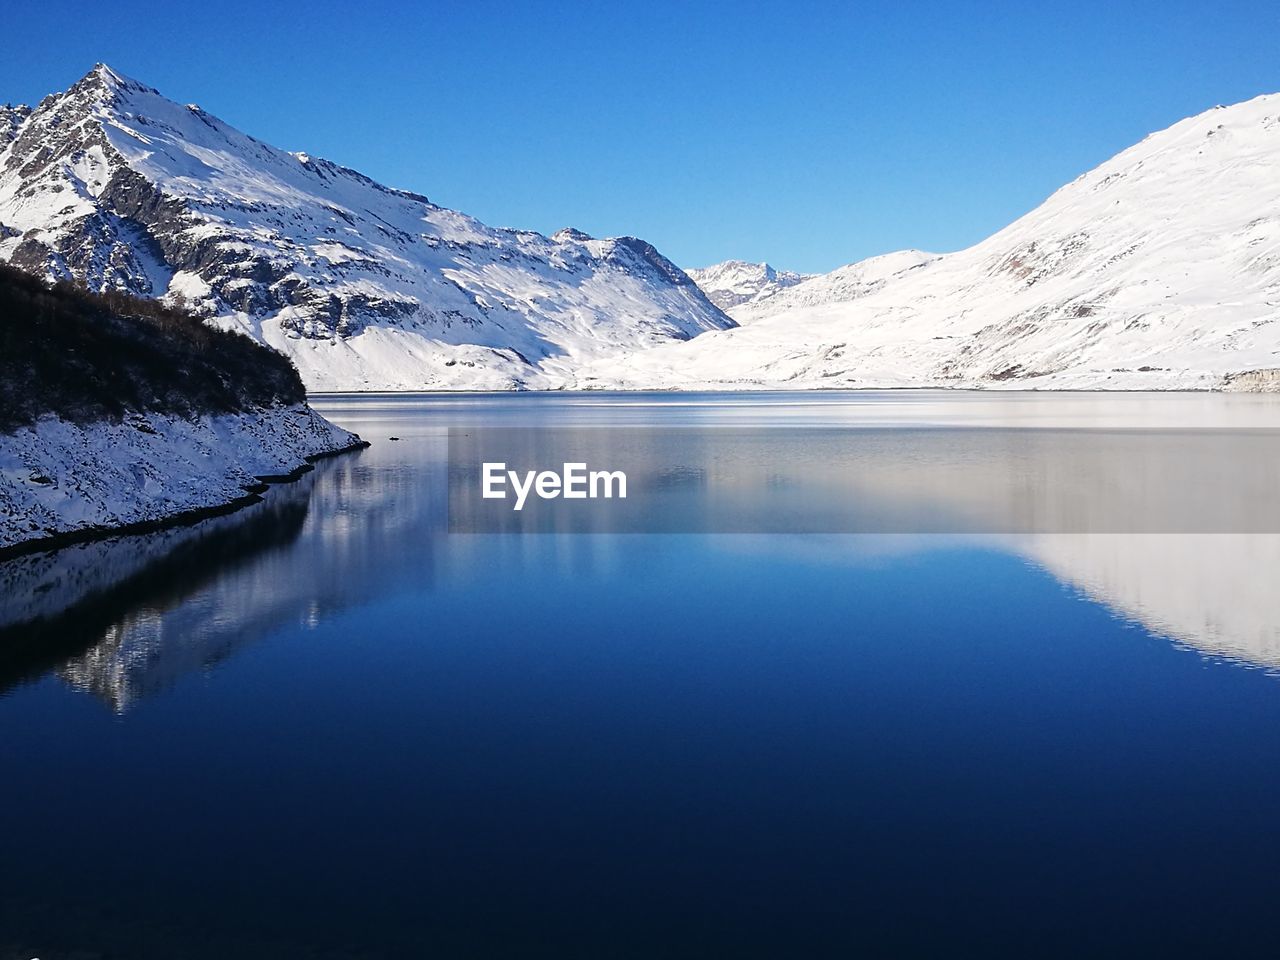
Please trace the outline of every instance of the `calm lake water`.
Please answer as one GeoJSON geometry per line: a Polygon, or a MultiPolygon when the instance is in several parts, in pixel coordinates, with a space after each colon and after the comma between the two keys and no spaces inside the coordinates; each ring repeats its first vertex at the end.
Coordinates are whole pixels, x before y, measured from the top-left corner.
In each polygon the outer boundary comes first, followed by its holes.
{"type": "MultiPolygon", "coordinates": [[[[923,391],[860,394],[411,396],[321,397],[315,406],[373,442],[369,450],[324,462],[299,483],[273,487],[261,505],[189,528],[77,547],[0,566],[0,958],[662,957],[1271,955],[1280,868],[1280,523],[1274,523],[1280,396],[945,394],[923,391]],[[686,533],[451,534],[449,430],[593,428],[729,428],[760,441],[761,490],[788,489],[771,463],[829,478],[833,430],[879,431],[873,490],[903,518],[930,517],[876,534],[686,533]],[[944,472],[913,470],[920,431],[963,439],[944,472]],[[993,489],[1011,521],[973,530],[950,521],[993,489]],[[1168,435],[1245,441],[1170,466],[1168,435]],[[1086,509],[1127,498],[1170,505],[1126,529],[1123,516],[1086,509]],[[1074,472],[1081,430],[1110,437],[1103,467],[1074,472]],[[1116,432],[1135,453],[1133,472],[1115,466],[1116,432]],[[1017,437],[1008,460],[990,440],[1017,437]]],[[[706,516],[699,506],[729,489],[657,452],[663,499],[650,519],[706,516]]],[[[846,495],[825,480],[797,501],[826,508],[846,495]]]]}

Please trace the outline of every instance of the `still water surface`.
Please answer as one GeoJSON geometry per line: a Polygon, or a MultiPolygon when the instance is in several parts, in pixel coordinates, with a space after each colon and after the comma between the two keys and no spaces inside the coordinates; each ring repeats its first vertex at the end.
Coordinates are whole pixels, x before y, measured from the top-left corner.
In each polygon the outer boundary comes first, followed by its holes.
{"type": "Polygon", "coordinates": [[[1280,536],[1269,534],[1004,532],[999,535],[449,534],[446,437],[449,427],[730,426],[737,430],[826,427],[1010,429],[1276,429],[1280,405],[1269,397],[897,394],[327,397],[315,405],[374,446],[328,463],[252,508],[190,528],[78,547],[0,565],[0,958],[940,956],[1266,953],[1280,884],[1280,536]]]}

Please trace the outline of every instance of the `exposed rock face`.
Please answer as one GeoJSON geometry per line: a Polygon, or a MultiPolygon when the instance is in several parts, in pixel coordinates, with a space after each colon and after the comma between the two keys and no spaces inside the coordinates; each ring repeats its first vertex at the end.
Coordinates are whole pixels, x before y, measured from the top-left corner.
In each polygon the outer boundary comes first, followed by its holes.
{"type": "Polygon", "coordinates": [[[205,317],[236,326],[292,356],[311,388],[505,387],[549,384],[557,367],[599,354],[679,339],[734,324],[649,243],[632,238],[598,240],[570,229],[549,238],[532,232],[491,228],[412,193],[388,188],[331,161],[280,151],[226,125],[196,106],[174,104],[149,87],[100,65],[64,93],[49,96],[37,107],[0,109],[0,258],[47,277],[71,279],[92,289],[180,299],[205,317]]]}
{"type": "Polygon", "coordinates": [[[1280,392],[1280,368],[1269,368],[1242,372],[1228,375],[1224,382],[1224,389],[1232,391],[1249,392],[1280,392]]]}
{"type": "Polygon", "coordinates": [[[0,145],[8,144],[16,137],[18,129],[31,113],[31,108],[25,105],[17,105],[5,104],[0,107],[0,145]]]}

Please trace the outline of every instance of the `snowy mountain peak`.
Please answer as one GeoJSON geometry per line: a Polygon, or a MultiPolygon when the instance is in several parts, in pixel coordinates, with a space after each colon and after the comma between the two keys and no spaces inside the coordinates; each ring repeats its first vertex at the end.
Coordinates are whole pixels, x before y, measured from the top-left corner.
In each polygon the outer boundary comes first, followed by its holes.
{"type": "Polygon", "coordinates": [[[777,270],[768,263],[753,263],[740,260],[729,260],[709,267],[688,269],[684,272],[703,290],[711,301],[737,319],[748,311],[743,308],[769,300],[782,291],[805,280],[808,275],[777,270]]]}
{"type": "Polygon", "coordinates": [[[551,239],[560,243],[572,241],[581,242],[593,240],[594,238],[588,234],[582,231],[572,227],[565,227],[552,234],[551,239]]]}
{"type": "Polygon", "coordinates": [[[159,92],[114,70],[104,63],[98,63],[61,96],[70,100],[83,100],[96,101],[105,103],[124,93],[150,94],[158,96],[159,92]]]}
{"type": "Polygon", "coordinates": [[[112,69],[106,64],[102,62],[97,62],[86,76],[99,78],[106,82],[122,84],[130,82],[125,77],[112,69]]]}
{"type": "Polygon", "coordinates": [[[649,244],[633,237],[597,241],[575,230],[549,238],[530,231],[496,229],[414,193],[387,187],[334,162],[270,147],[199,108],[171,102],[154,89],[100,64],[64,93],[49,96],[33,111],[0,114],[0,176],[0,259],[47,277],[72,279],[89,287],[181,300],[218,324],[234,326],[292,356],[312,389],[536,386],[553,382],[560,368],[601,353],[644,347],[734,325],[681,272],[649,244]]]}

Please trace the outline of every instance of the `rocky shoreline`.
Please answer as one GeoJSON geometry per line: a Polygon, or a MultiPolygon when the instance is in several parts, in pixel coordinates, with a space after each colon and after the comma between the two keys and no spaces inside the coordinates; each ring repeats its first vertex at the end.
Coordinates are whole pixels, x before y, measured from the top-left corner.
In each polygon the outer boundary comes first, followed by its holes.
{"type": "Polygon", "coordinates": [[[293,480],[312,468],[315,460],[368,446],[358,435],[332,425],[303,402],[243,412],[185,418],[170,414],[146,413],[81,425],[51,416],[0,437],[0,559],[105,537],[144,532],[232,511],[258,500],[267,483],[293,480]]]}
{"type": "Polygon", "coordinates": [[[1280,368],[1266,368],[1230,374],[1224,379],[1223,390],[1235,392],[1280,392],[1280,368]]]}

